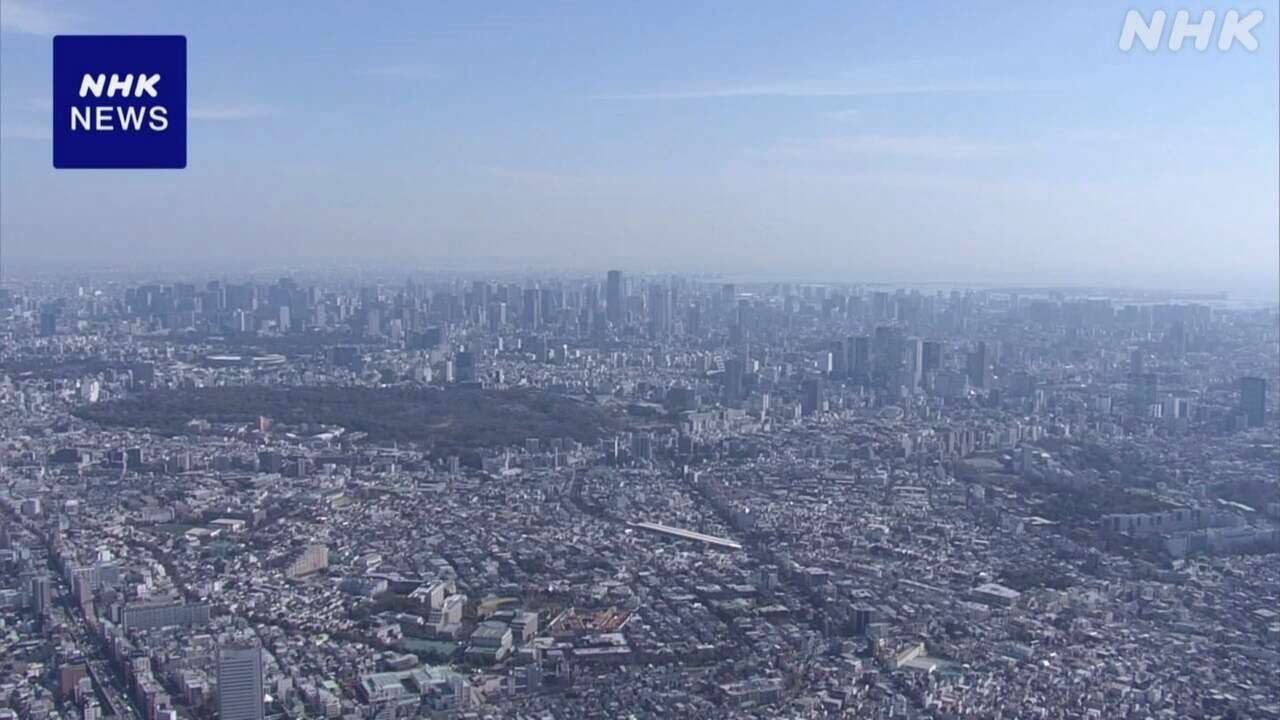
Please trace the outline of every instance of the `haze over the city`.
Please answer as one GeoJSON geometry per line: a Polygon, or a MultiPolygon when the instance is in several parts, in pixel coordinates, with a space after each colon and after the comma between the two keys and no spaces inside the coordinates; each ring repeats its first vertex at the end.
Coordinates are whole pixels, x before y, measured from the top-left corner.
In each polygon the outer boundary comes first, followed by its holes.
{"type": "Polygon", "coordinates": [[[937,720],[957,718],[1280,720],[1280,3],[1164,5],[1144,0],[621,2],[0,0],[0,720],[587,720],[937,720]]]}
{"type": "MultiPolygon", "coordinates": [[[[0,243],[6,275],[42,268],[235,266],[246,263],[439,262],[513,267],[695,271],[854,281],[1121,285],[1209,290],[1274,299],[1280,262],[1277,3],[1259,3],[1258,49],[1121,51],[1116,44],[1128,3],[704,4],[527,4],[485,8],[463,3],[314,4],[124,2],[107,5],[4,0],[0,19],[0,243]],[[60,33],[174,33],[188,36],[189,163],[182,171],[56,171],[50,162],[51,37],[60,33]]],[[[1228,6],[1190,4],[1191,15],[1228,6]]]]}

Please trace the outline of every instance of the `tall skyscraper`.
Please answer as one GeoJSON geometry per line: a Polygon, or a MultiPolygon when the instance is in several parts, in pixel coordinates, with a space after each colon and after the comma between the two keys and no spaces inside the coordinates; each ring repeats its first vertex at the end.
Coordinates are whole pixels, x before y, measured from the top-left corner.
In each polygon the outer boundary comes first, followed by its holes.
{"type": "Polygon", "coordinates": [[[969,382],[974,388],[987,389],[990,383],[990,362],[986,342],[978,342],[973,351],[968,354],[966,369],[969,382]]]}
{"type": "Polygon", "coordinates": [[[564,307],[563,296],[563,291],[559,288],[542,288],[539,293],[540,302],[539,313],[540,322],[543,324],[549,324],[553,322],[557,314],[564,307]]]}
{"type": "Polygon", "coordinates": [[[851,358],[850,360],[851,370],[857,373],[869,373],[871,370],[872,356],[872,342],[870,337],[866,336],[859,336],[852,339],[851,358]]]}
{"type": "Polygon", "coordinates": [[[472,305],[483,308],[487,308],[490,303],[491,287],[487,281],[479,280],[475,280],[472,284],[472,290],[470,298],[472,305]]]}
{"type": "Polygon", "coordinates": [[[901,329],[894,326],[877,326],[874,331],[873,338],[873,352],[872,359],[875,370],[884,374],[890,375],[894,374],[903,366],[905,343],[901,329]]]}
{"type": "Polygon", "coordinates": [[[923,376],[924,368],[924,343],[922,339],[918,338],[912,338],[907,341],[907,351],[906,355],[907,363],[907,369],[911,379],[912,387],[914,389],[919,387],[923,376]]]}
{"type": "Polygon", "coordinates": [[[873,349],[872,338],[868,336],[851,337],[849,368],[854,382],[865,387],[870,385],[871,381],[873,349]]]}
{"type": "Polygon", "coordinates": [[[455,368],[457,381],[463,383],[477,381],[476,357],[475,353],[468,351],[459,351],[455,357],[455,368]]]}
{"type": "Polygon", "coordinates": [[[935,341],[924,341],[922,350],[923,354],[922,369],[925,372],[935,371],[941,369],[942,361],[942,346],[941,342],[935,341]]]}
{"type": "Polygon", "coordinates": [[[52,310],[41,311],[39,318],[39,330],[41,335],[46,337],[56,335],[58,315],[56,311],[52,310]]]}
{"type": "Polygon", "coordinates": [[[738,301],[736,313],[737,324],[745,337],[750,337],[754,331],[755,313],[750,302],[747,298],[743,298],[738,301]]]}
{"type": "Polygon", "coordinates": [[[542,323],[542,308],[541,295],[537,289],[526,289],[523,293],[523,303],[522,312],[523,324],[526,329],[531,331],[539,328],[542,323]]]}
{"type": "Polygon", "coordinates": [[[821,411],[824,399],[823,382],[821,378],[815,377],[805,379],[802,383],[801,409],[804,416],[811,416],[821,411]]]}
{"type": "Polygon", "coordinates": [[[670,335],[673,323],[672,318],[672,291],[664,285],[652,285],[649,289],[649,305],[648,309],[650,329],[650,336],[656,340],[670,335]]]}
{"type": "Polygon", "coordinates": [[[1245,377],[1240,379],[1241,410],[1246,418],[1248,427],[1261,427],[1265,425],[1266,403],[1266,379],[1259,377],[1245,377]]]}
{"type": "Polygon", "coordinates": [[[365,310],[365,336],[371,338],[378,337],[382,334],[381,311],[379,307],[367,307],[365,310]]]}
{"type": "Polygon", "coordinates": [[[745,371],[744,363],[737,357],[730,357],[725,359],[724,366],[724,392],[726,405],[733,406],[743,398],[743,378],[745,371]]]}
{"type": "Polygon", "coordinates": [[[1187,349],[1188,339],[1185,321],[1179,320],[1172,323],[1165,336],[1165,343],[1169,352],[1176,357],[1181,357],[1185,355],[1187,349]]]}
{"type": "Polygon", "coordinates": [[[623,279],[621,270],[610,270],[607,275],[606,296],[606,318],[608,322],[616,326],[621,325],[624,313],[623,279]]]}
{"type": "Polygon", "coordinates": [[[264,716],[263,665],[261,648],[254,644],[237,643],[221,646],[218,651],[217,675],[218,683],[218,703],[220,720],[262,720],[264,716]]]}
{"type": "Polygon", "coordinates": [[[848,340],[837,340],[832,343],[830,351],[831,355],[831,375],[838,378],[847,376],[849,372],[849,361],[851,354],[848,340]]]}
{"type": "Polygon", "coordinates": [[[695,336],[700,335],[702,331],[702,320],[701,309],[699,305],[695,304],[689,307],[686,313],[684,332],[686,335],[695,336]]]}
{"type": "Polygon", "coordinates": [[[1159,379],[1156,373],[1146,372],[1136,378],[1133,385],[1133,396],[1136,413],[1145,414],[1151,406],[1158,402],[1159,394],[1159,379]]]}
{"type": "Polygon", "coordinates": [[[52,591],[52,584],[49,575],[36,575],[30,579],[30,585],[32,609],[38,614],[42,614],[48,611],[51,605],[52,591]]]}

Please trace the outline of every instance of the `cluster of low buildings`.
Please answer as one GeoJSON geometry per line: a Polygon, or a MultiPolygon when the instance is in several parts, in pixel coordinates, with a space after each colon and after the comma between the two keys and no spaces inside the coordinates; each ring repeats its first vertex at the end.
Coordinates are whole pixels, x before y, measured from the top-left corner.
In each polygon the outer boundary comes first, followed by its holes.
{"type": "Polygon", "coordinates": [[[0,718],[225,718],[1016,717],[1280,717],[1280,476],[1280,440],[1272,414],[1280,364],[1276,307],[1230,308],[1210,299],[997,291],[929,292],[829,286],[714,284],[687,278],[628,279],[620,273],[598,282],[579,278],[440,280],[376,287],[223,281],[131,284],[33,281],[0,297],[0,718]],[[429,443],[386,442],[339,423],[196,417],[176,435],[82,420],[84,407],[175,390],[229,386],[419,388],[456,392],[525,388],[591,403],[617,423],[595,441],[536,436],[516,445],[476,447],[474,462],[433,454],[429,443]]]}

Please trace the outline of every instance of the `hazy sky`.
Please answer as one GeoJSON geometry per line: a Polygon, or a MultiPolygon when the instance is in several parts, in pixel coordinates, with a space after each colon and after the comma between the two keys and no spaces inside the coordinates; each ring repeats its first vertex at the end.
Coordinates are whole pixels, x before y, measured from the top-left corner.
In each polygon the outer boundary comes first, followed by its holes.
{"type": "Polygon", "coordinates": [[[378,261],[497,258],[511,266],[720,271],[842,280],[1109,283],[1275,294],[1280,270],[1280,3],[938,2],[620,2],[398,3],[154,2],[70,3],[0,0],[0,244],[10,271],[37,263],[81,264],[378,261]],[[50,147],[51,35],[58,33],[176,33],[188,36],[189,168],[179,171],[55,171],[50,147]],[[1257,51],[1120,51],[1116,43],[1128,8],[1264,11],[1257,51]]]}

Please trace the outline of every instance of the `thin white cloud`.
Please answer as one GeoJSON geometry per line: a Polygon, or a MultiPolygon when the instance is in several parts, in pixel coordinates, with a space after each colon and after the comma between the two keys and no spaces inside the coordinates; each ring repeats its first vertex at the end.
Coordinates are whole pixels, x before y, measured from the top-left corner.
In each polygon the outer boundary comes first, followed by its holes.
{"type": "Polygon", "coordinates": [[[377,66],[366,69],[365,74],[370,76],[403,79],[423,79],[439,77],[441,73],[440,69],[433,65],[418,63],[404,63],[377,66]]]}
{"type": "Polygon", "coordinates": [[[57,9],[46,3],[34,2],[27,0],[3,0],[0,4],[0,31],[41,36],[51,36],[73,30],[78,23],[80,16],[57,9]]]}
{"type": "Polygon", "coordinates": [[[786,140],[766,150],[767,154],[799,158],[830,158],[849,155],[952,160],[1014,155],[1031,147],[1012,142],[1001,142],[950,136],[865,134],[854,136],[807,138],[786,140]]]}
{"type": "Polygon", "coordinates": [[[318,162],[299,162],[297,163],[287,163],[280,166],[280,171],[284,173],[300,175],[322,175],[334,172],[334,167],[330,164],[318,162]]]}
{"type": "Polygon", "coordinates": [[[1066,162],[1081,169],[1106,166],[1114,172],[1123,166],[1134,172],[1160,166],[1162,173],[1172,172],[1159,162],[1168,156],[1167,147],[1183,145],[1198,147],[1221,163],[1240,163],[1242,158],[1274,157],[1278,145],[1274,142],[1250,147],[1228,137],[1223,130],[1206,128],[1173,130],[1154,128],[1111,129],[1082,127],[1058,130],[1031,136],[1005,137],[986,137],[958,134],[874,132],[782,138],[770,144],[746,149],[746,155],[768,158],[771,162],[781,159],[801,161],[883,160],[944,163],[977,160],[1009,160],[1021,163],[1066,162]]]}
{"type": "Polygon", "coordinates": [[[1009,88],[997,85],[960,83],[956,84],[936,83],[828,84],[761,84],[733,85],[692,89],[594,95],[593,99],[610,100],[655,100],[659,101],[704,100],[743,98],[849,98],[912,95],[985,94],[1009,92],[1009,88]]]}
{"type": "Polygon", "coordinates": [[[254,105],[215,105],[211,106],[193,107],[188,114],[189,118],[193,120],[212,121],[233,121],[254,119],[268,117],[279,114],[278,109],[270,106],[254,105]]]}
{"type": "Polygon", "coordinates": [[[499,188],[503,190],[544,195],[560,195],[580,197],[604,195],[633,187],[637,177],[596,173],[570,173],[551,170],[485,165],[470,167],[470,175],[482,181],[481,187],[488,189],[499,188]]]}
{"type": "Polygon", "coordinates": [[[864,111],[857,109],[844,109],[825,113],[826,117],[832,120],[839,121],[853,121],[861,118],[864,111]]]}

